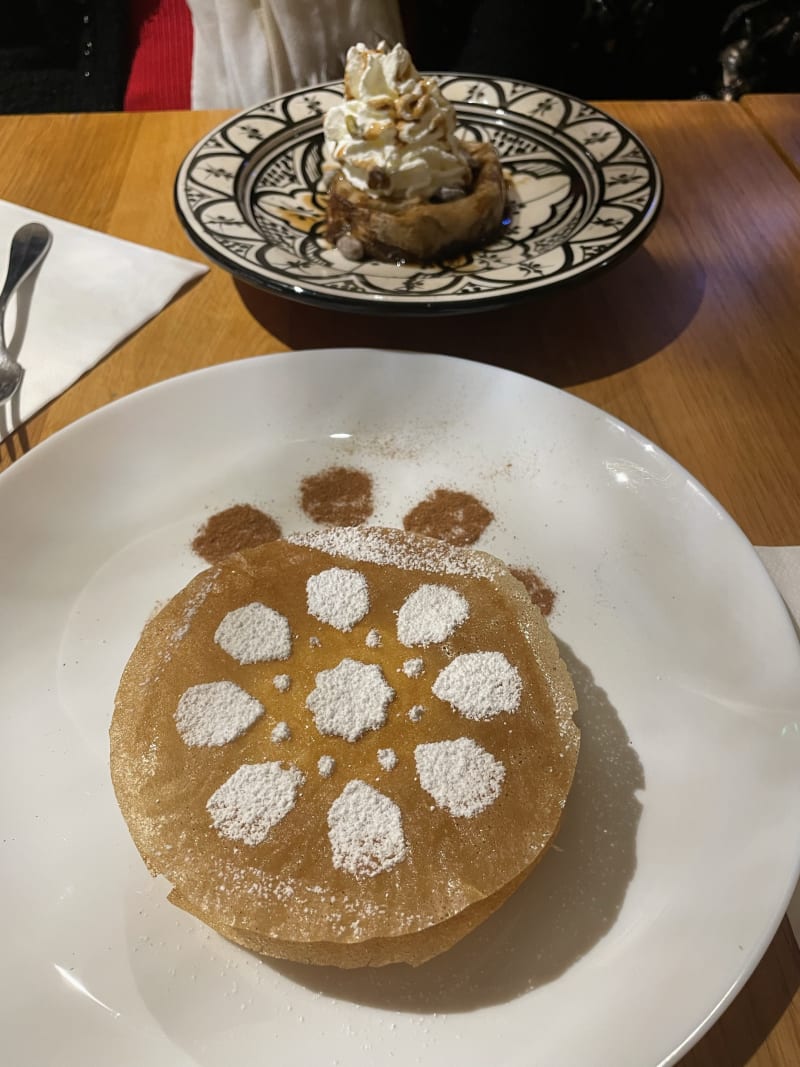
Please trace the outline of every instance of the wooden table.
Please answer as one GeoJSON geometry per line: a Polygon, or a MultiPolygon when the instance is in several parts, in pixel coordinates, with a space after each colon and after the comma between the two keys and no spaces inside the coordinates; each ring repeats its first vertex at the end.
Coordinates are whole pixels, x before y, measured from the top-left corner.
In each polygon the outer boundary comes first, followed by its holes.
{"type": "MultiPolygon", "coordinates": [[[[628,422],[666,449],[712,491],[755,544],[800,544],[800,180],[797,119],[800,98],[751,98],[740,105],[712,102],[616,103],[603,106],[639,133],[656,154],[665,176],[666,196],[662,216],[646,244],[608,274],[570,290],[546,295],[507,311],[429,321],[360,317],[313,309],[272,296],[247,292],[216,268],[0,446],[0,468],[73,420],[135,389],[208,364],[287,349],[352,344],[446,352],[500,364],[561,386],[628,422]]],[[[188,113],[0,117],[0,197],[91,227],[199,261],[172,211],[172,181],[184,152],[225,115],[188,113]]],[[[800,1062],[800,954],[785,920],[759,967],[730,1009],[683,1061],[689,1067],[792,1067],[800,1062]]]]}
{"type": "Polygon", "coordinates": [[[771,94],[747,95],[742,100],[742,105],[762,130],[778,152],[795,170],[800,176],[800,96],[792,94],[777,95],[771,94]]]}

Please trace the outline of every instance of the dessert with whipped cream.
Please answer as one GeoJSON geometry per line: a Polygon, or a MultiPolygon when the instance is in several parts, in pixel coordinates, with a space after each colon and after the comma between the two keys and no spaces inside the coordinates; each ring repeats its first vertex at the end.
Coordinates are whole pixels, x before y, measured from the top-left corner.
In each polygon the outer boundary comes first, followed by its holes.
{"type": "Polygon", "coordinates": [[[111,731],[111,770],[120,807],[149,870],[170,880],[172,901],[233,941],[264,955],[345,967],[421,962],[447,949],[490,915],[526,878],[548,849],[561,820],[578,753],[574,689],[545,620],[503,564],[486,554],[393,529],[332,527],[235,553],[197,576],[148,623],[120,681],[111,731]]]}
{"type": "Polygon", "coordinates": [[[389,50],[383,43],[375,50],[358,43],[347,52],[343,101],[329,110],[324,121],[328,188],[327,237],[346,257],[357,260],[366,256],[383,260],[429,262],[485,246],[502,231],[507,195],[506,184],[495,148],[487,143],[469,143],[456,136],[456,114],[434,77],[419,75],[407,50],[400,43],[389,50]]]}

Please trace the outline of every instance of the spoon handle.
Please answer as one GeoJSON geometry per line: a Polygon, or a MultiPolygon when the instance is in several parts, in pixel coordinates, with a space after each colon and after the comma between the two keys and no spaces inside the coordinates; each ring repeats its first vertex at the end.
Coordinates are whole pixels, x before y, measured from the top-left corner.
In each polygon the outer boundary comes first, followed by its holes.
{"type": "Polygon", "coordinates": [[[0,296],[0,320],[5,309],[5,305],[12,294],[48,250],[52,242],[52,235],[44,225],[34,222],[22,226],[15,234],[12,240],[7,275],[0,296]]]}

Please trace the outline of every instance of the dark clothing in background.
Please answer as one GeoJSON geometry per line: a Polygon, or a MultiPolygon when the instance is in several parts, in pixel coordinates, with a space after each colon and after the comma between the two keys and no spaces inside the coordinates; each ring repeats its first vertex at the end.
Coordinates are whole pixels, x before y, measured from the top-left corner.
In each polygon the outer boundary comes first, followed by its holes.
{"type": "MultiPolygon", "coordinates": [[[[723,83],[732,88],[729,99],[749,91],[773,92],[800,91],[800,0],[568,0],[400,0],[413,57],[419,69],[502,75],[531,81],[589,99],[651,99],[722,95],[723,83]]],[[[122,110],[130,63],[129,0],[0,0],[6,10],[0,18],[0,113],[122,110]]],[[[156,11],[160,0],[138,0],[135,13],[141,20],[156,11]]],[[[313,0],[296,0],[314,12],[318,9],[313,0]]]]}
{"type": "Polygon", "coordinates": [[[34,113],[121,110],[128,69],[128,0],[2,0],[4,9],[0,22],[0,113],[34,113]]]}
{"type": "Polygon", "coordinates": [[[779,92],[800,91],[800,0],[627,0],[426,0],[408,5],[410,42],[417,67],[424,70],[447,70],[518,78],[592,99],[663,99],[718,95],[723,85],[722,53],[727,46],[744,41],[740,49],[746,91],[779,92]]]}

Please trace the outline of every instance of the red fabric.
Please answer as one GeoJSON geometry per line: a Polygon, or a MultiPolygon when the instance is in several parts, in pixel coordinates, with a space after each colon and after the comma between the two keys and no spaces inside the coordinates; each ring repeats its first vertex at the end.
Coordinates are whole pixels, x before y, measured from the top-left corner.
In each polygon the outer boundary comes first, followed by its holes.
{"type": "Polygon", "coordinates": [[[124,109],[129,111],[187,109],[191,107],[191,76],[193,41],[193,30],[190,11],[185,0],[129,0],[133,47],[132,63],[124,100],[124,109]]]}

